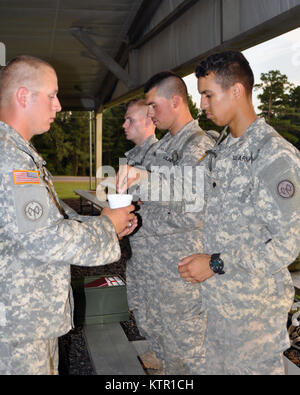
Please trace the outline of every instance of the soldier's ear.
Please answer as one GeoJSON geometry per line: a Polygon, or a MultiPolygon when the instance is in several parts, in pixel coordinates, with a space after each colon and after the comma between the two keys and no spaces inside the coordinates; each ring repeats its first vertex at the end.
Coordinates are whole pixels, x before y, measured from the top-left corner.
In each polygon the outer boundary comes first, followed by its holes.
{"type": "Polygon", "coordinates": [[[237,99],[241,98],[241,96],[245,93],[245,89],[243,85],[239,82],[235,83],[232,87],[232,92],[235,99],[237,99]]]}
{"type": "Polygon", "coordinates": [[[182,98],[180,96],[176,95],[175,94],[172,98],[172,104],[174,108],[177,108],[182,100],[182,98]]]}
{"type": "Polygon", "coordinates": [[[18,103],[21,107],[25,108],[28,102],[30,92],[29,91],[26,87],[21,87],[17,90],[16,95],[16,99],[18,103]]]}

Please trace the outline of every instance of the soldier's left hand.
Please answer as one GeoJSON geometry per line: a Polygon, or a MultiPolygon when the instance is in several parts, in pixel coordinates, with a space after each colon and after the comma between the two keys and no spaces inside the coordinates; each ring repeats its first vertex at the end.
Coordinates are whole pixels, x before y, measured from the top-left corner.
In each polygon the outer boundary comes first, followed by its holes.
{"type": "Polygon", "coordinates": [[[123,239],[123,237],[127,236],[133,232],[136,228],[138,224],[138,220],[136,216],[131,222],[129,226],[124,230],[118,234],[119,241],[123,239]]]}
{"type": "Polygon", "coordinates": [[[210,268],[209,264],[211,256],[204,254],[195,254],[181,260],[178,265],[178,272],[180,273],[180,277],[184,279],[185,281],[193,283],[200,283],[205,281],[214,275],[214,272],[210,268]]]}

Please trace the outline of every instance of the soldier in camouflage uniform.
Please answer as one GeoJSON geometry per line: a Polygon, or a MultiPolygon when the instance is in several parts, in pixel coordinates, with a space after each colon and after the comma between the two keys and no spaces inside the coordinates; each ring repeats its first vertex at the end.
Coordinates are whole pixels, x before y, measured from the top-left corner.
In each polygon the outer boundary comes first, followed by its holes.
{"type": "MultiPolygon", "coordinates": [[[[200,286],[185,283],[178,275],[177,268],[178,260],[190,253],[194,253],[202,249],[202,211],[191,212],[187,208],[187,202],[183,199],[176,201],[172,198],[176,183],[182,183],[175,177],[170,200],[145,200],[139,212],[142,219],[142,226],[130,239],[132,250],[132,257],[127,266],[127,280],[129,304],[134,313],[139,328],[150,342],[151,348],[165,363],[165,374],[199,374],[202,355],[202,344],[205,327],[205,317],[202,313],[200,286]]],[[[145,86],[146,100],[149,105],[149,114],[158,128],[170,131],[149,151],[143,164],[147,170],[140,171],[141,178],[146,176],[144,183],[147,185],[150,174],[164,185],[168,177],[167,172],[175,169],[183,171],[186,166],[193,168],[206,151],[213,146],[213,141],[200,128],[197,121],[192,119],[188,106],[186,85],[175,73],[163,72],[152,78],[145,86]]],[[[129,180],[126,187],[131,186],[130,173],[134,169],[127,167],[129,180]]],[[[150,192],[154,192],[153,184],[150,192]]],[[[122,184],[120,171],[120,186],[122,184]]],[[[162,188],[157,186],[160,193],[162,188]]],[[[140,182],[141,189],[144,182],[140,182]]]]}
{"type": "MultiPolygon", "coordinates": [[[[155,127],[151,119],[148,115],[148,107],[145,100],[141,99],[136,99],[129,102],[125,116],[125,120],[123,126],[127,140],[130,140],[136,144],[131,150],[125,153],[128,165],[142,167],[147,163],[148,154],[153,144],[155,144],[158,140],[155,135],[155,127]]],[[[129,302],[129,306],[133,308],[131,305],[132,295],[136,296],[136,287],[135,289],[136,278],[139,274],[139,268],[140,262],[133,257],[139,252],[134,250],[133,255],[127,265],[126,277],[127,281],[127,293],[129,302]]],[[[150,367],[159,368],[160,363],[152,352],[147,351],[140,356],[145,367],[150,367]]],[[[132,239],[131,250],[139,249],[140,248],[138,244],[133,241],[136,239],[132,239]]],[[[139,199],[139,195],[134,195],[133,200],[137,202],[139,199]]],[[[139,332],[143,334],[142,327],[139,332]]]]}
{"type": "Polygon", "coordinates": [[[146,156],[152,145],[158,141],[155,135],[155,127],[151,119],[147,114],[148,108],[144,100],[133,100],[128,105],[123,126],[127,140],[131,141],[136,145],[131,150],[125,153],[128,165],[133,166],[142,166],[146,156]]]}
{"type": "Polygon", "coordinates": [[[45,167],[45,163],[29,142],[32,136],[46,132],[61,108],[57,95],[57,80],[55,72],[50,65],[38,59],[26,56],[22,56],[12,60],[0,73],[0,132],[1,136],[0,179],[0,248],[1,254],[0,279],[0,374],[57,374],[57,338],[70,330],[72,326],[72,294],[70,284],[70,265],[96,266],[110,263],[118,260],[121,255],[116,231],[121,237],[131,231],[126,228],[133,219],[136,227],[136,220],[133,214],[128,214],[135,206],[115,210],[105,209],[101,217],[86,217],[67,214],[61,206],[54,190],[50,175],[45,167]]]}
{"type": "Polygon", "coordinates": [[[287,330],[288,313],[293,303],[294,291],[292,280],[287,267],[298,255],[300,247],[300,152],[283,138],[262,119],[257,118],[252,103],[253,74],[249,64],[242,54],[230,51],[225,53],[214,55],[200,63],[196,71],[199,91],[202,96],[201,107],[217,125],[229,125],[231,134],[204,160],[207,167],[207,204],[204,223],[203,254],[194,255],[181,260],[178,270],[186,281],[193,283],[201,282],[204,307],[208,312],[205,342],[206,361],[205,366],[206,374],[284,374],[282,352],[290,346],[287,330]]]}

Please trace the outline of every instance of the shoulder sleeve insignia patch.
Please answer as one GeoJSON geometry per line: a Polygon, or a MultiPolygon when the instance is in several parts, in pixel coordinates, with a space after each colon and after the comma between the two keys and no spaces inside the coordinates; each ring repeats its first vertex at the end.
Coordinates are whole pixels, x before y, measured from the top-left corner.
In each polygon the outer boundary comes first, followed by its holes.
{"type": "Polygon", "coordinates": [[[295,194],[295,186],[292,181],[287,180],[283,180],[278,184],[277,189],[279,196],[286,199],[292,198],[295,194]]]}
{"type": "Polygon", "coordinates": [[[27,203],[24,209],[25,214],[28,219],[32,221],[35,221],[41,218],[43,214],[43,209],[42,205],[38,202],[34,201],[30,201],[32,202],[27,203]]]}
{"type": "Polygon", "coordinates": [[[36,232],[37,231],[48,224],[49,210],[48,193],[45,187],[38,185],[25,185],[23,186],[15,186],[13,191],[14,193],[15,210],[16,220],[18,228],[18,233],[36,232]]]}
{"type": "Polygon", "coordinates": [[[16,185],[33,184],[40,184],[40,178],[39,173],[38,171],[26,170],[14,170],[13,173],[14,184],[16,185]]]}
{"type": "Polygon", "coordinates": [[[284,215],[292,215],[296,212],[299,212],[300,206],[300,179],[295,167],[292,162],[285,158],[281,157],[264,168],[259,174],[260,179],[262,180],[264,184],[270,191],[273,198],[276,202],[279,208],[284,215]]]}

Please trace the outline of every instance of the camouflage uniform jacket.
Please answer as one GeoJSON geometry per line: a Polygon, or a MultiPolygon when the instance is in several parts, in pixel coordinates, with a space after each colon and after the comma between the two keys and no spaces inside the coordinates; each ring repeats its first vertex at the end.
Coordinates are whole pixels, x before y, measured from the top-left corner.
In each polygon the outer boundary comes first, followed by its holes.
{"type": "Polygon", "coordinates": [[[203,156],[206,151],[212,148],[214,144],[214,140],[203,131],[199,126],[197,121],[195,120],[187,124],[183,129],[173,136],[169,132],[157,143],[153,145],[144,161],[143,165],[151,176],[145,183],[151,189],[152,195],[149,192],[149,200],[145,200],[141,207],[140,214],[143,219],[143,226],[133,237],[135,238],[152,236],[181,234],[184,239],[185,233],[194,229],[198,231],[202,229],[202,215],[198,211],[197,213],[187,210],[187,202],[184,197],[176,201],[173,195],[174,190],[173,185],[176,185],[176,172],[174,182],[167,180],[168,170],[177,167],[180,171],[180,175],[184,178],[185,174],[184,168],[190,169],[195,168],[199,159],[203,156]],[[164,185],[171,188],[170,199],[163,201],[161,193],[164,185]],[[158,200],[153,200],[151,196],[157,196],[158,200]]]}
{"type": "Polygon", "coordinates": [[[70,265],[97,266],[117,261],[120,256],[120,247],[113,225],[107,217],[86,217],[73,215],[73,219],[64,219],[54,202],[57,198],[50,179],[45,183],[45,163],[29,143],[22,138],[16,131],[0,121],[1,146],[0,169],[0,247],[1,253],[0,276],[0,335],[12,340],[21,341],[36,339],[55,338],[69,331],[71,327],[72,301],[70,285],[70,265]]]}
{"type": "Polygon", "coordinates": [[[230,146],[227,139],[215,149],[216,158],[204,160],[211,161],[211,172],[208,168],[207,187],[207,204],[204,224],[203,249],[206,254],[221,253],[226,273],[222,275],[215,275],[202,284],[202,293],[205,307],[228,321],[228,349],[240,355],[252,360],[259,360],[290,347],[286,329],[287,315],[293,301],[294,290],[287,266],[296,258],[300,249],[300,160],[299,151],[284,139],[262,119],[257,119],[248,129],[246,133],[230,146]]]}
{"type": "MultiPolygon", "coordinates": [[[[205,330],[205,318],[200,314],[202,310],[200,284],[190,284],[181,279],[178,273],[178,263],[183,257],[202,251],[202,245],[203,211],[191,212],[186,211],[185,201],[149,201],[142,203],[139,213],[142,220],[142,225],[138,231],[129,238],[132,249],[132,256],[127,266],[127,279],[128,299],[130,307],[134,312],[140,332],[150,341],[151,347],[166,364],[166,374],[193,374],[199,371],[199,367],[203,337],[205,330]]],[[[192,121],[174,136],[168,133],[153,146],[144,163],[149,172],[153,171],[153,166],[159,166],[158,170],[154,175],[163,181],[167,170],[176,166],[182,170],[186,166],[195,167],[198,160],[202,157],[206,150],[211,149],[214,144],[213,140],[204,133],[199,126],[197,121],[192,121]]]]}
{"type": "Polygon", "coordinates": [[[137,145],[129,151],[125,153],[125,157],[127,158],[128,165],[133,166],[138,166],[141,165],[142,167],[146,156],[151,148],[153,144],[155,144],[158,140],[155,135],[152,135],[144,141],[142,145],[140,146],[137,145]]]}

